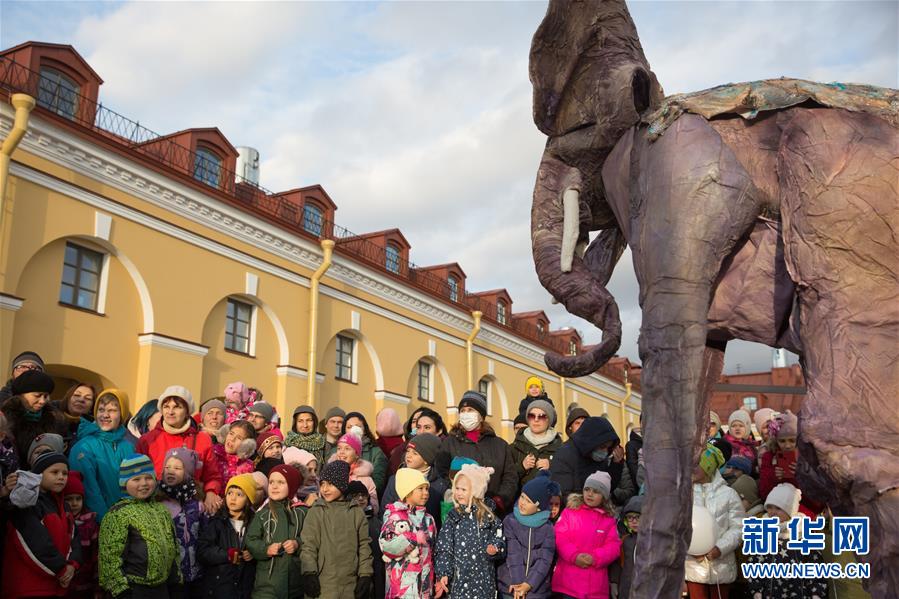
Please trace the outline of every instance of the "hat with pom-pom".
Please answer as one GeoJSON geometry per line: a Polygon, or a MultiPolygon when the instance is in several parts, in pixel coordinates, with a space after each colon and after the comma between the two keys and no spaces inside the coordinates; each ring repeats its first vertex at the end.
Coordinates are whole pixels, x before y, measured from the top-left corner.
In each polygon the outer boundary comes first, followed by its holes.
{"type": "Polygon", "coordinates": [[[528,497],[532,502],[538,504],[540,511],[550,510],[550,498],[554,496],[560,496],[560,488],[558,484],[551,479],[549,470],[541,470],[536,476],[525,484],[522,489],[522,493],[528,497]]]}

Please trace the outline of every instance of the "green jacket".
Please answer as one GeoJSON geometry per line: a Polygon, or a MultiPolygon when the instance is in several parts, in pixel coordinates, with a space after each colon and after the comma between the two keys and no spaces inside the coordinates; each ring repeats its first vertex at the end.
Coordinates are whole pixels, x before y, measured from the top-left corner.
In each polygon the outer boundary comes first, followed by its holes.
{"type": "Polygon", "coordinates": [[[527,438],[523,430],[518,432],[510,448],[515,465],[520,487],[534,478],[541,471],[535,467],[529,470],[525,470],[522,462],[527,455],[533,455],[538,459],[547,459],[551,462],[555,453],[563,443],[561,435],[557,433],[554,439],[549,443],[539,448],[535,447],[527,438]]]}
{"type": "Polygon", "coordinates": [[[316,573],[319,577],[322,599],[353,599],[356,581],[361,577],[373,577],[372,555],[367,520],[361,508],[347,501],[336,501],[329,503],[320,498],[309,509],[302,533],[302,549],[300,559],[303,573],[316,573]]]}
{"type": "Polygon", "coordinates": [[[154,499],[143,501],[128,497],[117,502],[111,507],[102,520],[99,535],[99,575],[100,585],[114,596],[121,594],[133,584],[156,586],[168,582],[181,582],[181,577],[179,565],[180,557],[179,548],[175,538],[174,523],[168,510],[154,499]]]}
{"type": "Polygon", "coordinates": [[[303,595],[300,580],[300,550],[291,555],[285,553],[274,557],[267,556],[267,548],[273,543],[282,543],[289,540],[300,542],[305,516],[305,509],[299,507],[289,508],[282,502],[269,502],[254,515],[249,525],[246,538],[246,546],[256,561],[256,571],[253,599],[300,599],[303,595]]]}

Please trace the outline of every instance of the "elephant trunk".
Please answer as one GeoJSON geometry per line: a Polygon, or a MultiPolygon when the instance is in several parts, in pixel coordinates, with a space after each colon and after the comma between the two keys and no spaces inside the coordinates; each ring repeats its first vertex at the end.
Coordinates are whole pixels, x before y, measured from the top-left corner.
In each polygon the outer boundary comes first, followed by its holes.
{"type": "Polygon", "coordinates": [[[586,245],[586,224],[591,219],[580,194],[585,192],[580,170],[567,165],[547,151],[543,156],[536,181],[532,209],[532,246],[536,270],[541,284],[572,313],[591,322],[603,331],[602,341],[590,351],[576,356],[566,356],[550,351],[545,359],[549,368],[560,375],[570,377],[584,376],[594,372],[612,357],[619,348],[621,339],[621,325],[617,303],[605,287],[624,245],[624,240],[617,228],[605,231],[588,251],[592,258],[588,265],[577,250],[586,245]]]}

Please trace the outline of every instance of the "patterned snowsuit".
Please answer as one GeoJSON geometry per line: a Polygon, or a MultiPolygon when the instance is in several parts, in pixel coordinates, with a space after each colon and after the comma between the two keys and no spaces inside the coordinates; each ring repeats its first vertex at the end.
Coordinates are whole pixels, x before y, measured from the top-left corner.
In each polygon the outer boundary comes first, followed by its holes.
{"type": "Polygon", "coordinates": [[[386,599],[431,599],[434,589],[433,548],[436,541],[436,526],[433,517],[427,512],[425,507],[410,507],[399,501],[386,506],[379,542],[386,565],[386,599]]]}

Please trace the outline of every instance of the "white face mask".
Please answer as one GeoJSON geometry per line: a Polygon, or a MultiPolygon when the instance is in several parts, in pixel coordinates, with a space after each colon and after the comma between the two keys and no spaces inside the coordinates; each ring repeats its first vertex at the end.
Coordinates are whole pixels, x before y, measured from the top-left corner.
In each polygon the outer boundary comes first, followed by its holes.
{"type": "Polygon", "coordinates": [[[469,432],[477,428],[480,423],[481,419],[480,415],[476,412],[465,412],[460,414],[459,418],[459,422],[463,429],[469,432]]]}
{"type": "Polygon", "coordinates": [[[349,432],[358,438],[362,439],[364,432],[363,428],[357,425],[351,427],[350,428],[349,432]]]}

